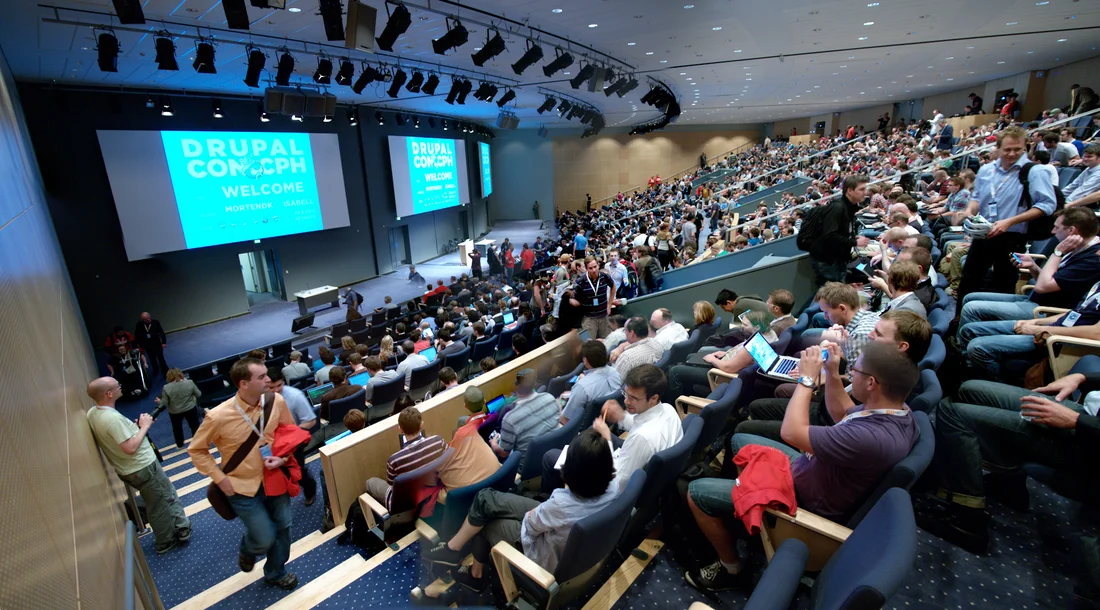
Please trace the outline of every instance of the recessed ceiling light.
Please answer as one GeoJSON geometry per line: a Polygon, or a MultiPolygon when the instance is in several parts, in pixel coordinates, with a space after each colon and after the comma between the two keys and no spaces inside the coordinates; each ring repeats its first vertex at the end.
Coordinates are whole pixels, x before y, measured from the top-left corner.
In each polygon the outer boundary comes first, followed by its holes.
{"type": "Polygon", "coordinates": [[[660,63],[668,63],[668,60],[660,60],[660,63]]]}
{"type": "Polygon", "coordinates": [[[568,71],[563,72],[564,75],[570,75],[570,72],[568,71]]]}
{"type": "Polygon", "coordinates": [[[1034,54],[1034,51],[1028,51],[1027,54],[1034,54]]]}
{"type": "Polygon", "coordinates": [[[652,55],[655,53],[651,51],[645,53],[647,56],[652,55]]]}
{"type": "Polygon", "coordinates": [[[684,8],[687,9],[692,9],[696,6],[692,4],[687,4],[689,5],[684,5],[684,8]]]}
{"type": "Polygon", "coordinates": [[[931,65],[930,65],[926,67],[929,69],[933,69],[935,67],[931,65]]]}
{"type": "Polygon", "coordinates": [[[636,44],[636,42],[627,42],[628,46],[635,46],[636,44]]]}
{"type": "Polygon", "coordinates": [[[594,23],[590,23],[592,24],[588,24],[589,29],[590,28],[594,28],[598,27],[598,24],[594,23]]]}
{"type": "Polygon", "coordinates": [[[680,75],[683,76],[687,74],[686,72],[680,72],[680,75]]]}
{"type": "Polygon", "coordinates": [[[1012,21],[1014,22],[1008,22],[1007,21],[1006,26],[1011,26],[1018,25],[1018,22],[1012,21]]]}
{"type": "Polygon", "coordinates": [[[949,81],[953,81],[954,79],[952,78],[948,78],[945,80],[949,81]]]}
{"type": "Polygon", "coordinates": [[[879,6],[880,3],[877,2],[867,3],[867,7],[875,7],[879,6]]]}
{"type": "Polygon", "coordinates": [[[1063,38],[1059,39],[1056,41],[1060,43],[1062,42],[1065,42],[1069,39],[1063,38]]]}
{"type": "Polygon", "coordinates": [[[846,68],[849,66],[845,65],[842,65],[838,67],[842,68],[846,68]]]}
{"type": "Polygon", "coordinates": [[[745,73],[746,76],[750,76],[753,74],[751,73],[745,73]]]}
{"type": "Polygon", "coordinates": [[[998,61],[997,63],[998,65],[1007,63],[1004,61],[998,61]]]}
{"type": "Polygon", "coordinates": [[[1036,6],[1043,6],[1049,4],[1049,2],[1045,0],[1044,1],[1036,2],[1036,6]]]}
{"type": "Polygon", "coordinates": [[[965,48],[969,49],[973,49],[976,47],[972,46],[968,46],[965,48]]]}
{"type": "Polygon", "coordinates": [[[864,22],[863,26],[870,26],[874,25],[874,22],[872,21],[867,21],[869,22],[864,22]]]}
{"type": "Polygon", "coordinates": [[[301,8],[296,7],[292,7],[288,9],[289,12],[296,13],[301,12],[301,8]]]}
{"type": "Polygon", "coordinates": [[[858,40],[860,41],[864,41],[868,39],[869,38],[865,36],[863,37],[859,37],[858,40]]]}
{"type": "Polygon", "coordinates": [[[554,8],[556,9],[552,9],[552,13],[558,14],[556,13],[562,13],[563,9],[559,8],[554,8]]]}
{"type": "Polygon", "coordinates": [[[743,51],[740,49],[736,49],[735,48],[734,53],[740,53],[743,51]]]}
{"type": "Polygon", "coordinates": [[[866,93],[861,91],[860,94],[860,95],[864,95],[866,93]]]}

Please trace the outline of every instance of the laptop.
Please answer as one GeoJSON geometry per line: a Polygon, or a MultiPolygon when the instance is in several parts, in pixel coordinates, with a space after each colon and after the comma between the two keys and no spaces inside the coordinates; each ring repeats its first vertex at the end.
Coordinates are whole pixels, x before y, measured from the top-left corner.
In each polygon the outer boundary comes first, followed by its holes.
{"type": "Polygon", "coordinates": [[[433,347],[429,347],[419,352],[419,354],[425,357],[430,362],[435,361],[437,354],[437,350],[433,347]]]}
{"type": "Polygon", "coordinates": [[[489,413],[495,413],[502,407],[506,404],[505,396],[501,395],[488,402],[486,405],[488,409],[489,413]]]}
{"type": "Polygon", "coordinates": [[[369,380],[370,376],[369,372],[365,371],[364,372],[358,373],[348,378],[348,383],[354,385],[365,386],[369,380]]]}
{"type": "Polygon", "coordinates": [[[587,329],[582,329],[579,333],[579,339],[582,341],[587,341],[591,338],[590,335],[590,331],[587,329]]]}
{"type": "Polygon", "coordinates": [[[308,390],[307,393],[312,405],[316,406],[320,404],[322,396],[334,387],[332,383],[328,383],[308,390]]]}
{"type": "Polygon", "coordinates": [[[353,433],[349,430],[345,430],[345,431],[331,438],[324,441],[324,445],[328,445],[344,438],[351,435],[353,433]]]}
{"type": "Polygon", "coordinates": [[[511,311],[502,314],[502,320],[505,325],[514,324],[515,320],[514,316],[511,311]]]}
{"type": "Polygon", "coordinates": [[[793,381],[797,379],[788,373],[798,365],[800,359],[789,356],[779,356],[761,333],[757,332],[745,344],[745,348],[759,366],[764,375],[786,381],[793,381]]]}

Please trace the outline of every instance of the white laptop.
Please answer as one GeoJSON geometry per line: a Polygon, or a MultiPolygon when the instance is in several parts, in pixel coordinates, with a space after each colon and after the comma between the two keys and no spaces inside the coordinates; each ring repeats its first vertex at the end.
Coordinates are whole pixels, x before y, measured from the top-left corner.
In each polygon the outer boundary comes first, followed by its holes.
{"type": "Polygon", "coordinates": [[[764,375],[785,381],[794,381],[798,379],[789,374],[794,369],[799,363],[799,359],[791,356],[779,356],[761,333],[757,332],[745,344],[745,348],[753,358],[764,375]]]}

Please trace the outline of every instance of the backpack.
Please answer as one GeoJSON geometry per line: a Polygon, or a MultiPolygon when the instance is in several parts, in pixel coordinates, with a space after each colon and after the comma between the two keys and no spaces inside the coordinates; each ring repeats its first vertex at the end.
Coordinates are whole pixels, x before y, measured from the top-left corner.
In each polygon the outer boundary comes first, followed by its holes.
{"type": "MultiPolygon", "coordinates": [[[[1055,211],[1051,214],[1029,222],[1026,233],[1027,241],[1042,240],[1051,236],[1054,223],[1054,215],[1065,207],[1065,199],[1060,187],[1051,184],[1055,194],[1056,204],[1055,211]]],[[[1029,174],[1032,167],[1036,165],[1035,163],[1027,163],[1019,169],[1018,178],[1023,187],[1020,201],[1030,210],[1033,206],[1029,182],[1029,174]]]]}
{"type": "Polygon", "coordinates": [[[817,240],[821,237],[822,227],[822,216],[826,206],[818,206],[809,210],[804,216],[798,233],[796,237],[796,245],[800,251],[810,252],[817,240]]]}
{"type": "Polygon", "coordinates": [[[383,539],[380,531],[376,533],[368,525],[363,514],[362,508],[358,502],[353,502],[345,521],[345,531],[338,536],[337,545],[353,544],[366,551],[368,556],[372,556],[387,547],[383,539]]]}

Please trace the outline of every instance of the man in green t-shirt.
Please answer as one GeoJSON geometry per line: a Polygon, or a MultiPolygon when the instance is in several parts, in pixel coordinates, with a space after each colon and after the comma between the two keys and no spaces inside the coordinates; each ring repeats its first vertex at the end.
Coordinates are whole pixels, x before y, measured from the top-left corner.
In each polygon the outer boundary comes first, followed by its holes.
{"type": "Polygon", "coordinates": [[[87,418],[95,439],[107,459],[123,481],[139,491],[146,504],[149,523],[154,532],[157,552],[163,553],[190,539],[191,526],[173,485],[162,469],[146,436],[154,420],[149,414],[141,414],[136,425],[115,409],[116,402],[122,395],[122,390],[117,380],[111,377],[101,377],[88,384],[87,393],[97,403],[87,411],[87,418]]]}

